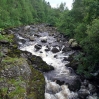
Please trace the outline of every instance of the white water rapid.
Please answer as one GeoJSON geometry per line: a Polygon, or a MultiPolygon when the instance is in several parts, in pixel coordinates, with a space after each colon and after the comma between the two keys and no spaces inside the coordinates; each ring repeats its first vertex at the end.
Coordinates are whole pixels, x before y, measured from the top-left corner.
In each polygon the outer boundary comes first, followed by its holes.
{"type": "MultiPolygon", "coordinates": [[[[69,61],[63,62],[64,57],[66,57],[70,56],[68,55],[74,52],[71,52],[66,55],[68,56],[66,56],[61,52],[63,51],[61,51],[57,53],[52,53],[51,51],[47,52],[44,50],[48,48],[46,46],[42,46],[42,48],[38,51],[36,51],[35,46],[37,43],[35,42],[30,42],[30,46],[28,43],[28,45],[24,47],[20,47],[20,50],[31,52],[33,55],[40,56],[43,60],[44,61],[48,64],[54,67],[55,69],[53,73],[56,73],[53,75],[57,77],[54,78],[61,78],[61,77],[65,78],[65,76],[69,77],[70,79],[74,79],[75,77],[75,75],[70,76],[69,73],[70,75],[70,70],[65,67],[67,66],[65,66],[68,62],[69,61]],[[56,55],[57,55],[57,58],[53,57],[56,55]]],[[[59,85],[54,81],[48,80],[45,74],[46,87],[45,88],[45,99],[70,99],[74,98],[72,99],[77,99],[77,93],[71,92],[68,87],[67,85],[59,85]]],[[[52,46],[51,50],[53,48],[52,46]]]]}
{"type": "MultiPolygon", "coordinates": [[[[55,69],[47,73],[44,73],[45,81],[46,81],[45,90],[45,99],[79,99],[78,97],[78,93],[76,92],[70,91],[70,89],[69,89],[67,84],[65,83],[64,82],[64,80],[67,81],[65,80],[71,81],[73,80],[78,76],[74,73],[72,73],[72,70],[71,70],[65,65],[69,63],[69,62],[65,60],[66,61],[62,61],[65,59],[63,58],[67,58],[74,52],[72,51],[67,52],[69,53],[64,53],[63,54],[62,49],[65,47],[63,46],[62,45],[60,49],[59,46],[56,46],[57,49],[59,49],[59,51],[55,53],[52,52],[53,47],[54,48],[53,44],[56,42],[58,45],[57,39],[55,37],[51,36],[46,32],[42,33],[39,33],[40,37],[38,35],[38,37],[33,36],[35,35],[30,36],[36,39],[33,41],[29,41],[29,40],[23,44],[24,43],[19,42],[20,47],[18,48],[23,51],[27,51],[33,54],[33,55],[40,56],[42,59],[44,61],[49,65],[53,66],[54,68],[55,69]],[[65,84],[58,85],[57,80],[62,81],[63,81],[63,82],[65,84]],[[41,45],[39,49],[38,51],[35,46],[41,45]],[[48,49],[48,45],[50,48],[50,50],[48,51],[45,50],[48,49]],[[47,42],[42,42],[42,40],[44,40],[47,42]]],[[[89,96],[88,99],[97,99],[97,97],[93,96],[89,96]]],[[[24,40],[24,38],[18,35],[18,38],[22,40],[23,38],[24,40]]]]}

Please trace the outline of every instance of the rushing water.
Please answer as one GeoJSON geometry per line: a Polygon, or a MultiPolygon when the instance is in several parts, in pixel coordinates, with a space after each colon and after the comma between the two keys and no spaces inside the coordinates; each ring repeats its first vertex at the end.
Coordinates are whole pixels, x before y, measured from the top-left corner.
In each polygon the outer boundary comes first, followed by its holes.
{"type": "MultiPolygon", "coordinates": [[[[62,50],[64,47],[65,46],[61,46],[61,48],[59,48],[57,45],[57,49],[61,49],[60,50],[59,52],[55,53],[52,52],[53,46],[52,46],[57,40],[53,36],[49,36],[49,34],[44,32],[39,35],[42,37],[35,37],[35,41],[29,42],[31,41],[28,41],[24,44],[21,43],[23,42],[19,42],[20,48],[20,50],[31,52],[33,55],[40,56],[44,62],[45,61],[48,65],[50,65],[54,67],[54,70],[47,73],[44,73],[45,81],[46,81],[45,92],[45,99],[79,99],[78,97],[78,93],[76,92],[70,91],[68,87],[69,86],[65,84],[65,83],[61,85],[57,84],[57,80],[63,81],[70,80],[70,81],[75,79],[78,76],[75,73],[71,72],[71,70],[70,69],[66,67],[66,64],[70,63],[68,61],[64,61],[63,62],[64,58],[68,58],[71,53],[72,55],[73,51],[69,51],[68,53],[63,53],[62,50]],[[36,45],[39,44],[41,45],[41,49],[37,50],[36,51],[35,45],[36,45]],[[47,39],[47,43],[44,43],[40,41],[43,39],[47,39]],[[50,51],[46,51],[47,48],[48,50],[48,46],[50,47],[50,51]]],[[[90,96],[86,99],[97,99],[97,97],[95,96],[90,96]]],[[[19,40],[20,39],[24,39],[24,38],[18,35],[19,40]]],[[[33,35],[32,35],[33,37],[35,36],[33,35]]]]}

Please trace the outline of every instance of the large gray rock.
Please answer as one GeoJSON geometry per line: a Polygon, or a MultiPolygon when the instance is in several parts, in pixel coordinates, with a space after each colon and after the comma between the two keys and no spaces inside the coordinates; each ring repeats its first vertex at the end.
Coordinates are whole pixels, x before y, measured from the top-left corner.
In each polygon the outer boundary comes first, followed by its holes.
{"type": "Polygon", "coordinates": [[[32,54],[28,52],[23,52],[25,53],[27,58],[30,60],[31,64],[33,64],[33,67],[43,72],[47,72],[53,70],[54,70],[54,68],[46,63],[46,62],[43,61],[41,57],[33,55],[32,54]]]}
{"type": "Polygon", "coordinates": [[[30,26],[28,25],[24,27],[24,31],[29,31],[30,30],[30,26]]]}
{"type": "Polygon", "coordinates": [[[70,39],[68,42],[69,45],[72,49],[77,50],[81,49],[81,48],[78,43],[75,39],[70,39]]]}

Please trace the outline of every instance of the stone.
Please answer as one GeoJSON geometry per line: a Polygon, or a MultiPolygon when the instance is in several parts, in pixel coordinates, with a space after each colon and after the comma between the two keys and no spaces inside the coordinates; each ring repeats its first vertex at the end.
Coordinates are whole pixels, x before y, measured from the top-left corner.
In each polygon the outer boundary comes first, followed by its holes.
{"type": "Polygon", "coordinates": [[[24,31],[29,31],[30,30],[30,26],[28,25],[24,27],[24,31]]]}
{"type": "Polygon", "coordinates": [[[32,36],[29,37],[30,41],[34,41],[36,39],[32,36]]]}
{"type": "Polygon", "coordinates": [[[5,48],[4,50],[3,48],[3,52],[7,54],[9,50],[7,49],[9,48],[5,48]]]}
{"type": "Polygon", "coordinates": [[[72,42],[71,47],[73,48],[78,47],[78,43],[75,41],[76,42],[72,42]]]}
{"type": "Polygon", "coordinates": [[[74,50],[81,50],[82,49],[79,45],[77,41],[74,39],[70,39],[68,43],[70,47],[74,50]]]}
{"type": "Polygon", "coordinates": [[[64,53],[68,51],[70,51],[72,50],[68,47],[64,47],[62,50],[63,54],[64,53]]]}
{"type": "Polygon", "coordinates": [[[78,92],[78,96],[82,99],[86,99],[86,98],[90,93],[88,89],[87,89],[83,86],[81,86],[81,88],[78,92]]]}
{"type": "Polygon", "coordinates": [[[46,48],[45,50],[46,52],[51,50],[49,49],[51,48],[46,48]]]}
{"type": "Polygon", "coordinates": [[[69,39],[68,43],[70,44],[68,45],[71,45],[73,41],[74,43],[75,39],[69,39]]]}
{"type": "Polygon", "coordinates": [[[55,47],[53,47],[51,51],[54,53],[60,52],[59,51],[59,49],[55,47]]]}
{"type": "Polygon", "coordinates": [[[3,44],[9,44],[9,41],[5,40],[0,40],[0,43],[3,44]]]}
{"type": "Polygon", "coordinates": [[[42,43],[46,43],[47,41],[47,37],[40,37],[42,43]]]}
{"type": "Polygon", "coordinates": [[[53,70],[54,70],[54,68],[46,63],[46,62],[43,61],[41,57],[30,54],[32,53],[27,53],[25,50],[26,57],[28,57],[28,58],[35,69],[39,70],[43,72],[47,72],[53,70]]]}
{"type": "Polygon", "coordinates": [[[41,36],[38,34],[34,34],[34,36],[39,37],[41,36]]]}
{"type": "Polygon", "coordinates": [[[94,85],[90,84],[88,84],[88,88],[91,93],[97,92],[96,91],[96,89],[94,85]]]}
{"type": "Polygon", "coordinates": [[[42,47],[42,45],[36,44],[34,47],[38,50],[40,50],[42,47]]]}

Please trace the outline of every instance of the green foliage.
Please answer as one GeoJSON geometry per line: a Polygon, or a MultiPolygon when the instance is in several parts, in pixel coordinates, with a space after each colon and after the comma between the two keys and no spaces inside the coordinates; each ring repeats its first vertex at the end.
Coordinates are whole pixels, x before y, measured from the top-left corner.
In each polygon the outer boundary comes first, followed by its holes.
{"type": "MultiPolygon", "coordinates": [[[[54,14],[54,19],[53,21],[56,26],[57,26],[60,31],[66,35],[67,35],[71,38],[75,38],[78,42],[82,48],[83,54],[80,53],[78,59],[77,57],[79,63],[78,65],[77,72],[80,74],[84,74],[84,76],[89,77],[91,77],[91,73],[93,73],[99,70],[99,57],[98,59],[99,53],[99,10],[98,12],[99,6],[99,1],[97,0],[74,0],[73,4],[73,8],[70,10],[67,9],[63,10],[62,9],[63,6],[61,5],[59,6],[61,7],[54,10],[59,10],[58,13],[56,11],[54,14]],[[56,12],[57,13],[57,17],[55,17],[56,12]]],[[[53,19],[53,16],[52,17],[53,19]]]]}
{"type": "Polygon", "coordinates": [[[95,19],[92,21],[92,25],[88,25],[86,33],[87,33],[87,37],[81,41],[81,44],[83,48],[85,53],[86,53],[86,57],[84,57],[82,61],[84,66],[89,70],[87,71],[94,72],[92,71],[97,71],[99,62],[99,57],[98,59],[99,53],[99,19],[95,19]],[[84,60],[85,59],[87,60],[84,60]]]}
{"type": "Polygon", "coordinates": [[[51,9],[50,4],[49,5],[46,1],[45,3],[45,0],[16,0],[18,1],[14,0],[3,0],[5,1],[0,0],[0,26],[1,28],[5,28],[17,26],[27,24],[35,23],[40,22],[38,23],[45,22],[46,22],[48,18],[46,17],[50,16],[50,13],[49,13],[51,9]]]}

